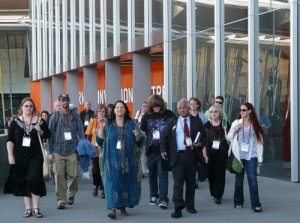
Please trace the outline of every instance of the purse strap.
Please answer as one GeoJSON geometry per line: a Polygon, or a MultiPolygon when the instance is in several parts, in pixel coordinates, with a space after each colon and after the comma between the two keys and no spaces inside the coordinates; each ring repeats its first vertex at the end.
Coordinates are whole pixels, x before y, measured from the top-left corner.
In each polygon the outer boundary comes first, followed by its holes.
{"type": "MultiPolygon", "coordinates": [[[[37,131],[38,136],[41,149],[44,159],[45,159],[45,155],[43,149],[43,144],[41,139],[40,132],[37,131]]],[[[41,117],[39,117],[38,120],[37,125],[40,125],[41,117]]]]}

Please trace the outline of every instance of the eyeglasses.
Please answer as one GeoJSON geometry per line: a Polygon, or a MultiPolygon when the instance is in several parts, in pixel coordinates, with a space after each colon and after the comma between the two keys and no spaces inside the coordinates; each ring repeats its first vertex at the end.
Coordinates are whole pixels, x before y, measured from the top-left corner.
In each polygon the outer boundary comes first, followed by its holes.
{"type": "Polygon", "coordinates": [[[32,105],[24,105],[24,107],[28,107],[32,108],[34,106],[32,105]]]}
{"type": "Polygon", "coordinates": [[[240,109],[240,112],[245,112],[249,110],[246,109],[240,109]]]}
{"type": "Polygon", "coordinates": [[[210,111],[210,113],[218,113],[218,111],[210,111]]]}
{"type": "Polygon", "coordinates": [[[223,105],[222,104],[224,103],[220,101],[215,101],[215,103],[223,105]]]}

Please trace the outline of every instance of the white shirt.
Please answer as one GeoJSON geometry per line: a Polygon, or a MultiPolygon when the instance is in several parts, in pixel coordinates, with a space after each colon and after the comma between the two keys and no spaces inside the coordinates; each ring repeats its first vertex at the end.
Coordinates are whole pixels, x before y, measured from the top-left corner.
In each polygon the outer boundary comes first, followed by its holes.
{"type": "Polygon", "coordinates": [[[187,124],[190,131],[190,116],[184,118],[184,117],[179,116],[177,123],[176,129],[176,133],[177,145],[178,150],[185,150],[186,146],[184,143],[185,138],[184,135],[184,119],[188,120],[187,121],[187,124]]]}

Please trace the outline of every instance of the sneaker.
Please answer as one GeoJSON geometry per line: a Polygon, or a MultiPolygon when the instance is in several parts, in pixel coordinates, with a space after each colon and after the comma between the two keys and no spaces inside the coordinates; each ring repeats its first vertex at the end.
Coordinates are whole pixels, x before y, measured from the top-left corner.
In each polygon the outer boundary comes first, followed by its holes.
{"type": "Polygon", "coordinates": [[[159,200],[155,197],[151,197],[150,201],[150,205],[155,206],[153,205],[157,205],[157,200],[159,200]]]}
{"type": "Polygon", "coordinates": [[[75,197],[69,197],[67,202],[69,205],[73,205],[75,200],[75,197]]]}
{"type": "Polygon", "coordinates": [[[160,208],[165,209],[168,207],[168,203],[164,202],[160,202],[159,205],[160,208]]]}
{"type": "Polygon", "coordinates": [[[63,203],[59,203],[57,207],[57,209],[65,209],[65,204],[63,203]]]}

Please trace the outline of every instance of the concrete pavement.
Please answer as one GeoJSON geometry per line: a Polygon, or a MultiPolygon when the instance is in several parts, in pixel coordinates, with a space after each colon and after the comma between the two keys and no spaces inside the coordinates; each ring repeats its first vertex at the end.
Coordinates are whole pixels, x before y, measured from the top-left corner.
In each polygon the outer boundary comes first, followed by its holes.
{"type": "MultiPolygon", "coordinates": [[[[254,213],[250,207],[249,193],[246,178],[245,181],[245,203],[243,209],[234,209],[232,200],[234,184],[234,175],[227,173],[226,187],[224,197],[221,205],[216,205],[210,196],[207,181],[199,183],[199,189],[196,190],[196,196],[195,207],[199,213],[195,214],[190,214],[183,209],[183,217],[178,219],[171,218],[170,215],[173,210],[173,203],[171,202],[168,209],[164,210],[156,206],[149,206],[149,188],[147,178],[143,179],[142,186],[142,197],[139,206],[132,209],[128,209],[129,217],[123,217],[118,215],[116,220],[112,220],[107,217],[108,210],[106,208],[105,200],[100,199],[100,197],[93,197],[91,194],[92,185],[91,180],[84,180],[80,179],[79,190],[74,205],[68,207],[64,210],[57,210],[54,189],[53,180],[47,183],[47,196],[42,198],[41,203],[41,211],[44,215],[44,218],[38,219],[33,216],[24,220],[22,216],[24,209],[23,198],[10,195],[0,194],[0,222],[6,223],[27,222],[53,223],[57,222],[68,223],[86,222],[87,223],[103,223],[117,221],[132,223],[155,223],[153,222],[166,223],[172,222],[181,223],[199,223],[203,222],[208,223],[232,223],[237,222],[248,223],[263,223],[268,222],[277,223],[284,223],[299,222],[300,218],[300,184],[291,182],[261,177],[258,178],[260,199],[263,207],[263,213],[254,213]]],[[[169,174],[169,196],[171,201],[173,180],[171,173],[169,174]]]]}

